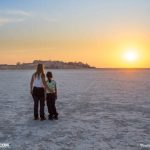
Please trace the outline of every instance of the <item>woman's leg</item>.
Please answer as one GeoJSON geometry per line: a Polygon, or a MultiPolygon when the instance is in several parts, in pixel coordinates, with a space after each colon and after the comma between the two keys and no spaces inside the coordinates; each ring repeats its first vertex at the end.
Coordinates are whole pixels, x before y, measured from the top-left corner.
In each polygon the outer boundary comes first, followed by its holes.
{"type": "Polygon", "coordinates": [[[38,119],[38,108],[39,102],[39,98],[35,96],[33,96],[34,102],[34,115],[35,119],[38,119]]]}
{"type": "Polygon", "coordinates": [[[45,99],[46,98],[42,97],[40,99],[40,118],[43,119],[45,118],[44,108],[45,104],[45,99]]]}

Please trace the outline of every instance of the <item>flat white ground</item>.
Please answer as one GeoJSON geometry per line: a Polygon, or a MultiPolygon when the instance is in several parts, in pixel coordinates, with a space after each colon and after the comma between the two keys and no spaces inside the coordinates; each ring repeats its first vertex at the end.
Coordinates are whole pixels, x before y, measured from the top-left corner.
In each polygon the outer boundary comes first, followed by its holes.
{"type": "MultiPolygon", "coordinates": [[[[58,99],[56,104],[59,114],[59,120],[55,121],[51,121],[47,120],[42,122],[33,120],[33,101],[29,91],[29,82],[33,71],[0,71],[0,143],[10,143],[10,149],[15,150],[139,150],[144,148],[140,147],[140,144],[150,144],[150,71],[119,71],[85,70],[52,70],[58,86],[58,99]]],[[[47,107],[45,107],[46,116],[48,115],[47,111],[47,107]]]]}

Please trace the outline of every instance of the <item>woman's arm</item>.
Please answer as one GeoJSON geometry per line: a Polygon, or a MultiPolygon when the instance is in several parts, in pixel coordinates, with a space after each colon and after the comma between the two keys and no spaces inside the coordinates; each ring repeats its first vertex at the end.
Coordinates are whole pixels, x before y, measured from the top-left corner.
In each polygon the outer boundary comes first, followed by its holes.
{"type": "Polygon", "coordinates": [[[55,94],[57,100],[57,85],[55,83],[55,94]]]}
{"type": "Polygon", "coordinates": [[[46,82],[44,74],[42,77],[42,81],[45,88],[46,89],[50,91],[51,91],[51,88],[50,90],[46,82]]]}
{"type": "Polygon", "coordinates": [[[34,73],[31,78],[30,85],[30,93],[32,94],[33,87],[34,77],[34,73]]]}

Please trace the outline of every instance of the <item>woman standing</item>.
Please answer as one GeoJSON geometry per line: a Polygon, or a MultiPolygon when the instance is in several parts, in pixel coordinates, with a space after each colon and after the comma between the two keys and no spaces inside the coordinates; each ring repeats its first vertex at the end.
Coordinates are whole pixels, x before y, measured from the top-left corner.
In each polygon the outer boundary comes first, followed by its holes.
{"type": "Polygon", "coordinates": [[[36,71],[32,76],[30,84],[30,88],[32,96],[33,96],[34,102],[34,120],[39,120],[39,111],[38,113],[39,104],[40,102],[40,117],[41,121],[45,120],[46,119],[45,116],[44,112],[45,98],[45,89],[46,85],[45,76],[43,64],[38,64],[37,67],[36,71]]]}

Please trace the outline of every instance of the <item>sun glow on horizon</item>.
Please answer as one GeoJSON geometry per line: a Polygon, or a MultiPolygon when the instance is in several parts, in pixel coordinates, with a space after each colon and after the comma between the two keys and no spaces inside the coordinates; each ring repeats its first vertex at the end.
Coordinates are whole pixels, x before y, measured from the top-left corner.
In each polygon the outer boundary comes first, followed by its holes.
{"type": "Polygon", "coordinates": [[[137,62],[139,58],[139,54],[137,50],[135,49],[126,49],[124,53],[123,54],[123,59],[128,62],[132,62],[133,63],[134,62],[135,64],[136,60],[137,62]]]}

